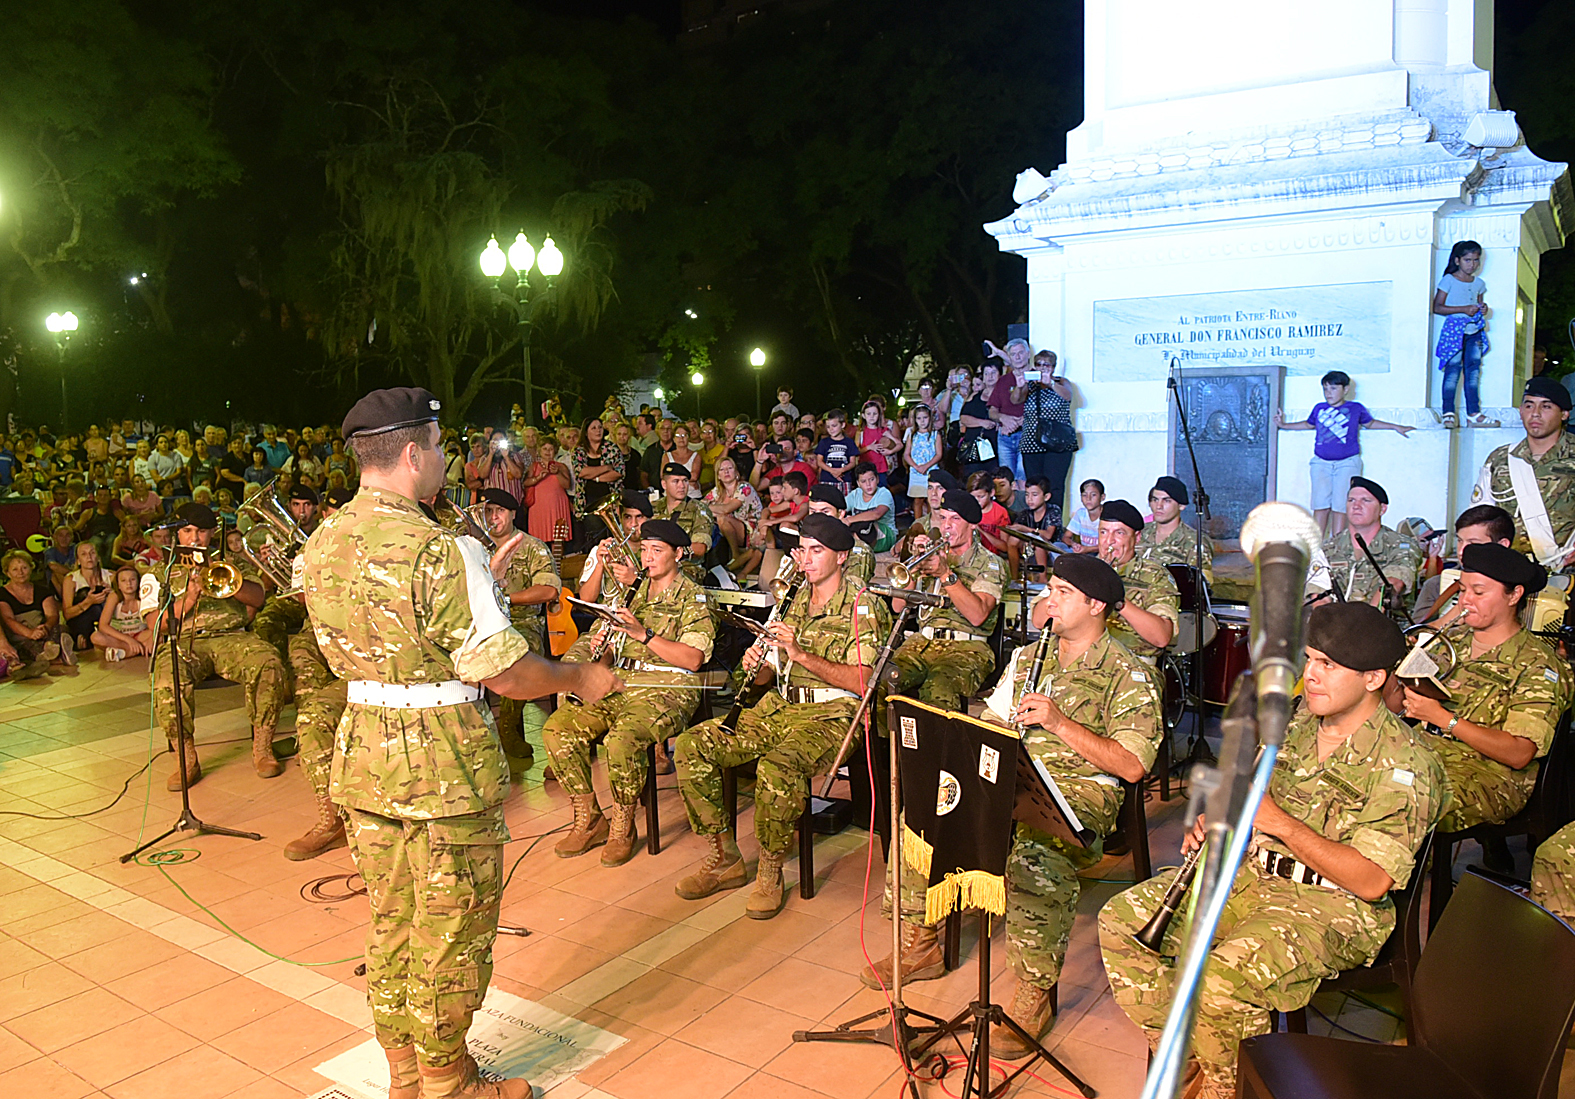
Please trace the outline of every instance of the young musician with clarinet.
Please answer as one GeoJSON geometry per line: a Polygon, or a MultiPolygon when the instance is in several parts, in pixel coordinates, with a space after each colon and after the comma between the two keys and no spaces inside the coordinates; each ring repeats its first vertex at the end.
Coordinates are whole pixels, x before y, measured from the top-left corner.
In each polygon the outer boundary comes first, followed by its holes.
{"type": "MultiPolygon", "coordinates": [[[[1021,724],[1028,752],[1044,764],[1084,826],[1103,838],[1114,830],[1124,795],[1118,780],[1139,781],[1154,760],[1163,731],[1155,673],[1108,632],[1106,620],[1120,609],[1124,595],[1122,583],[1112,566],[1091,555],[1064,554],[1055,560],[1046,590],[1053,621],[1036,647],[1021,650],[1012,676],[1004,678],[986,704],[992,717],[1021,724]]],[[[1078,847],[1019,821],[1006,868],[1008,957],[1019,981],[1008,1014],[1036,1039],[1041,1039],[1054,1019],[1051,990],[1059,980],[1080,893],[1078,872],[1100,861],[1102,846],[1078,847]]],[[[905,866],[902,881],[904,981],[931,979],[944,973],[934,927],[924,927],[925,879],[905,866]]],[[[1016,1061],[1033,1049],[1009,1028],[995,1027],[990,1036],[991,1055],[1016,1061]]],[[[866,986],[892,983],[890,958],[861,974],[866,986]]]]}
{"type": "Polygon", "coordinates": [[[847,525],[828,515],[810,513],[800,521],[797,556],[802,579],[781,615],[769,625],[768,644],[757,644],[743,658],[747,682],[768,683],[774,671],[779,689],[767,692],[754,706],[699,725],[678,736],[676,758],[679,786],[693,830],[707,842],[709,854],[695,872],[676,883],[677,895],[692,900],[744,885],[747,878],[742,856],[732,836],[723,802],[722,770],[757,758],[755,828],[760,851],[755,887],[746,904],[746,915],[759,920],[774,917],[784,902],[782,871],[813,775],[831,763],[869,683],[871,669],[891,624],[885,604],[845,581],[844,570],[855,540],[847,525]],[[769,649],[776,653],[771,663],[764,658],[769,649]]]}
{"type": "MultiPolygon", "coordinates": [[[[1388,893],[1409,881],[1418,848],[1446,810],[1450,795],[1442,767],[1417,734],[1381,704],[1384,684],[1407,650],[1398,625],[1369,603],[1348,602],[1319,606],[1307,627],[1304,699],[1291,720],[1280,759],[1254,823],[1255,837],[1219,926],[1198,1005],[1192,1049],[1200,1070],[1182,1092],[1186,1099],[1228,1099],[1235,1094],[1237,1046],[1242,1039],[1269,1031],[1271,1012],[1305,1007],[1324,978],[1371,962],[1395,925],[1396,911],[1388,893]]],[[[1115,1001],[1156,1046],[1168,1015],[1182,924],[1148,927],[1160,906],[1185,909],[1180,887],[1165,896],[1179,873],[1171,870],[1116,896],[1100,911],[1099,924],[1104,963],[1115,1001]],[[1141,945],[1135,935],[1159,947],[1157,955],[1141,945]]],[[[1204,836],[1201,818],[1182,846],[1190,854],[1204,836]]]]}
{"type": "Polygon", "coordinates": [[[634,808],[647,779],[647,748],[682,731],[698,705],[698,670],[711,653],[715,627],[703,589],[680,569],[691,535],[672,519],[651,519],[640,527],[640,559],[646,575],[633,583],[629,601],[620,607],[612,641],[621,678],[632,684],[588,706],[568,697],[547,720],[542,735],[556,775],[574,809],[573,828],[554,846],[558,857],[575,857],[603,844],[602,865],[619,866],[633,857],[638,842],[634,808]],[[609,817],[602,814],[591,780],[590,745],[601,739],[612,793],[609,817]]]}

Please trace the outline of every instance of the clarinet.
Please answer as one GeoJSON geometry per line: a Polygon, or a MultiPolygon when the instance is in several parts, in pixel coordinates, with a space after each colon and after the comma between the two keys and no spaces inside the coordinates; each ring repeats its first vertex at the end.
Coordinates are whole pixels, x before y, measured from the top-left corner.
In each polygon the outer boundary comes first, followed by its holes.
{"type": "Polygon", "coordinates": [[[1187,856],[1163,897],[1157,910],[1144,927],[1131,937],[1137,944],[1151,954],[1159,955],[1162,943],[1169,926],[1193,880],[1204,845],[1199,843],[1187,856]]]}
{"type": "MultiPolygon", "coordinates": [[[[735,733],[744,707],[744,696],[764,661],[768,650],[766,634],[758,637],[744,657],[741,666],[745,668],[737,694],[729,711],[722,721],[720,727],[730,734],[735,733]],[[751,663],[750,656],[755,657],[751,663]]],[[[763,626],[768,630],[777,621],[793,601],[805,582],[805,575],[801,570],[794,578],[783,596],[772,609],[763,626]]]]}
{"type": "MultiPolygon", "coordinates": [[[[1021,705],[1022,697],[1035,690],[1040,678],[1046,657],[1051,632],[1047,623],[1035,644],[1032,660],[1022,691],[1016,703],[1021,705]]],[[[1022,722],[1017,722],[1017,729],[1020,735],[1024,734],[1025,726],[1022,722]]]]}

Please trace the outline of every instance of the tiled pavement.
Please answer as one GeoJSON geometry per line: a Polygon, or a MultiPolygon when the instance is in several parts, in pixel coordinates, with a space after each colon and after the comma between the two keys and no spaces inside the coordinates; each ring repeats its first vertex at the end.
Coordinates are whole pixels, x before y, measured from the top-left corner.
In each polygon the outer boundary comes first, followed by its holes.
{"type": "MultiPolygon", "coordinates": [[[[155,733],[153,763],[112,809],[69,821],[0,815],[0,1096],[33,1099],[292,1099],[328,1086],[312,1067],[366,1039],[370,1020],[353,961],[305,967],[276,959],[220,930],[215,915],[270,952],[304,962],[330,962],[359,952],[365,915],[362,898],[327,905],[302,899],[305,883],[352,869],[344,849],[305,864],[286,861],[280,849],[312,821],[309,790],[293,761],[281,778],[264,782],[252,772],[239,687],[199,690],[198,741],[206,776],[191,792],[195,812],[210,823],[262,832],[262,842],[178,835],[165,843],[200,856],[165,869],[120,863],[117,857],[174,823],[179,798],[163,788],[173,762],[155,733]]],[[[610,870],[591,858],[559,860],[546,840],[524,857],[504,899],[504,921],[529,925],[531,937],[498,939],[496,985],[625,1036],[629,1042],[553,1092],[554,1099],[607,1095],[630,1099],[861,1099],[899,1095],[901,1071],[893,1052],[877,1047],[793,1043],[793,1030],[838,1023],[882,1005],[856,978],[864,952],[884,956],[890,930],[879,918],[880,856],[876,849],[867,908],[864,881],[870,856],[861,830],[822,840],[817,847],[818,896],[808,903],[793,893],[783,914],[765,923],[744,919],[742,891],[694,904],[676,898],[672,885],[701,857],[669,775],[660,794],[664,851],[610,870]]],[[[145,660],[105,666],[90,657],[78,677],[0,685],[0,812],[84,814],[109,802],[150,754],[145,660]]],[[[1094,914],[1119,885],[1088,882],[1080,909],[1049,1047],[1109,1099],[1138,1095],[1145,1044],[1109,998],[1098,956],[1094,914]]],[[[555,784],[542,785],[539,765],[508,804],[511,864],[537,836],[569,820],[568,803],[555,784]]],[[[948,1017],[974,996],[977,970],[969,965],[914,990],[913,1005],[948,1017]]],[[[1361,1004],[1321,1004],[1344,1025],[1390,1040],[1394,1020],[1361,1004]]],[[[1174,850],[1181,802],[1149,806],[1157,862],[1174,850]]],[[[1013,1095],[1072,1095],[1043,1067],[1013,1095]]],[[[1090,877],[1131,878],[1131,860],[1107,860],[1090,877]]],[[[956,1075],[920,1089],[927,1099],[956,1091],[956,1075]]],[[[746,856],[753,856],[748,810],[740,818],[746,856]]],[[[1000,973],[997,996],[1009,999],[1012,981],[1000,973]]]]}

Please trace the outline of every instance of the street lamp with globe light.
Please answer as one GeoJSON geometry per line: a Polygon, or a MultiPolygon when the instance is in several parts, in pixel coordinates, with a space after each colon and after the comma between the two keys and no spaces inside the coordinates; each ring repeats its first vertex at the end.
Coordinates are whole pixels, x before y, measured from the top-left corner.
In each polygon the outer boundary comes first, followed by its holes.
{"type": "Polygon", "coordinates": [[[521,332],[522,356],[522,377],[525,393],[523,410],[529,422],[540,414],[535,404],[531,360],[532,317],[536,303],[532,296],[528,276],[533,266],[546,278],[548,291],[552,286],[552,280],[562,273],[566,259],[551,238],[547,237],[538,253],[522,230],[505,253],[494,234],[479,257],[479,263],[484,276],[492,280],[499,294],[514,305],[521,332]],[[507,268],[512,268],[517,277],[512,295],[503,291],[498,283],[507,268]]]}
{"type": "Polygon", "coordinates": [[[696,396],[696,415],[698,420],[701,416],[700,393],[700,389],[703,385],[705,381],[704,374],[697,370],[691,374],[690,381],[695,388],[696,396]]]}
{"type": "Polygon", "coordinates": [[[766,354],[763,349],[757,346],[749,353],[749,363],[754,370],[756,399],[756,421],[761,420],[762,408],[760,386],[761,373],[766,362],[766,354]]]}
{"type": "Polygon", "coordinates": [[[65,371],[65,347],[71,336],[79,328],[79,321],[74,312],[68,311],[62,313],[53,311],[46,319],[46,328],[53,336],[56,342],[61,373],[62,407],[61,430],[63,435],[67,429],[67,387],[65,371]]]}

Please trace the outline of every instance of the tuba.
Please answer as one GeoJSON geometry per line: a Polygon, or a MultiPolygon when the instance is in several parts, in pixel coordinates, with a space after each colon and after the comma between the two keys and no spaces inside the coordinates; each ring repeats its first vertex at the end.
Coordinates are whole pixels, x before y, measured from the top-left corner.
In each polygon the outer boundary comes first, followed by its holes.
{"type": "Polygon", "coordinates": [[[241,543],[245,557],[273,586],[279,596],[299,595],[300,588],[292,583],[293,560],[304,546],[307,537],[274,492],[271,482],[237,509],[237,517],[244,516],[251,521],[252,529],[264,531],[264,540],[254,546],[249,538],[243,536],[241,543]]]}
{"type": "Polygon", "coordinates": [[[445,491],[440,491],[431,506],[440,525],[457,532],[467,534],[482,544],[489,554],[495,553],[498,548],[488,529],[483,503],[476,503],[462,509],[451,501],[445,491]]]}

